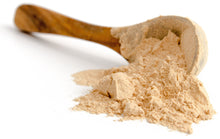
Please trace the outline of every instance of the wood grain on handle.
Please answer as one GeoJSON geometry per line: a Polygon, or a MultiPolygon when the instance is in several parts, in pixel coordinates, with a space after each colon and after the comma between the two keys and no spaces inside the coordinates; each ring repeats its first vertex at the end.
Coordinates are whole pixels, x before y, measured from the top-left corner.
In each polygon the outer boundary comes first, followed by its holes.
{"type": "Polygon", "coordinates": [[[110,32],[111,28],[109,27],[104,27],[93,25],[67,17],[57,13],[37,6],[31,5],[22,5],[17,8],[15,16],[15,23],[18,28],[23,31],[28,32],[35,32],[50,33],[64,35],[74,37],[91,41],[99,43],[104,45],[114,50],[119,53],[120,53],[120,44],[118,40],[112,36],[110,32]]]}

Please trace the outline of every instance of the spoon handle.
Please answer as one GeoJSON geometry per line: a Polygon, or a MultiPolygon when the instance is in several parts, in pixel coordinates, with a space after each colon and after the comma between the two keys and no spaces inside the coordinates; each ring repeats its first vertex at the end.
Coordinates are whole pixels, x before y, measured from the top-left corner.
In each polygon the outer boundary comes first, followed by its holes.
{"type": "Polygon", "coordinates": [[[49,33],[62,35],[74,37],[99,43],[104,45],[120,53],[120,44],[118,40],[111,35],[111,28],[109,27],[105,27],[94,25],[89,24],[75,19],[70,18],[55,12],[36,6],[32,5],[22,5],[17,8],[15,16],[15,23],[18,28],[22,31],[27,32],[34,32],[49,33]]]}

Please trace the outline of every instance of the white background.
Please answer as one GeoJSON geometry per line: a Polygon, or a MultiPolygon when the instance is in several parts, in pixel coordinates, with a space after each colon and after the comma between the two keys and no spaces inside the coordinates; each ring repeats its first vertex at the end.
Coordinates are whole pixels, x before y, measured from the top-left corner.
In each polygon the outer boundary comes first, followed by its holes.
{"type": "Polygon", "coordinates": [[[31,0],[31,2],[22,0],[2,0],[0,3],[0,139],[52,139],[101,138],[199,138],[220,138],[220,115],[219,117],[220,105],[220,65],[220,45],[219,41],[220,23],[219,16],[220,10],[218,0],[198,1],[189,0],[177,1],[161,0],[127,1],[111,0],[107,1],[101,0],[71,0],[31,0]],[[19,32],[16,28],[13,22],[13,18],[16,7],[23,3],[31,3],[43,6],[74,18],[82,20],[91,23],[106,26],[122,26],[135,24],[160,15],[178,15],[188,17],[200,24],[206,33],[209,44],[209,52],[208,63],[198,77],[204,84],[210,97],[210,99],[217,113],[212,120],[193,124],[194,131],[192,135],[188,135],[175,131],[171,131],[165,127],[148,123],[145,121],[114,122],[114,118],[103,115],[94,115],[83,112],[70,111],[76,103],[71,100],[77,97],[86,94],[90,88],[76,85],[72,81],[71,74],[80,71],[88,69],[105,69],[117,66],[126,65],[127,63],[121,56],[109,49],[101,45],[68,37],[34,33],[33,35],[29,35],[19,32]]]}

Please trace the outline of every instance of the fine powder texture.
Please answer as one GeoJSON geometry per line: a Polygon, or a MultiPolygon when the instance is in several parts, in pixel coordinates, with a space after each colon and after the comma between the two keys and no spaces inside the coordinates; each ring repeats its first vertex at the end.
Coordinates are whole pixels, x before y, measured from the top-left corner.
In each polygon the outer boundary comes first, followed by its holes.
{"type": "MultiPolygon", "coordinates": [[[[202,120],[210,120],[215,112],[211,104],[210,104],[208,96],[202,83],[193,75],[188,74],[186,71],[187,70],[184,55],[179,44],[180,38],[170,31],[169,31],[167,35],[161,40],[154,38],[143,38],[136,43],[132,51],[129,51],[129,56],[133,56],[129,65],[114,68],[107,70],[92,70],[84,71],[74,74],[73,76],[76,83],[82,85],[92,86],[93,90],[87,95],[74,99],[80,103],[72,109],[86,111],[95,114],[105,113],[111,116],[118,116],[120,120],[126,120],[145,119],[151,123],[158,123],[171,129],[181,131],[181,132],[192,133],[192,129],[191,127],[192,123],[197,123],[202,120]]],[[[113,34],[120,39],[122,46],[122,53],[126,53],[126,45],[127,41],[123,39],[123,33],[115,31],[113,34]]]]}

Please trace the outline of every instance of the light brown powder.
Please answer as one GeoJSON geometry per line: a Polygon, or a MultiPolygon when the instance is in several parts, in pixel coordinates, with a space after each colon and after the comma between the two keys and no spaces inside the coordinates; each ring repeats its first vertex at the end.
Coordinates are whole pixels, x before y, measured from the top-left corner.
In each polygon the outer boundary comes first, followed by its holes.
{"type": "Polygon", "coordinates": [[[91,93],[76,99],[74,99],[80,103],[72,109],[77,110],[84,110],[96,114],[105,113],[111,116],[119,116],[121,120],[145,119],[151,123],[157,123],[172,129],[182,131],[180,132],[192,133],[192,129],[191,127],[192,123],[197,123],[202,120],[207,120],[212,118],[212,116],[215,112],[210,104],[208,96],[201,82],[193,75],[189,75],[186,71],[187,69],[184,55],[179,44],[180,38],[170,31],[167,36],[161,40],[154,38],[146,38],[142,37],[131,45],[137,45],[132,47],[132,51],[126,48],[127,38],[124,33],[119,30],[112,33],[119,38],[122,45],[122,54],[128,55],[133,58],[131,62],[128,66],[123,66],[106,70],[90,70],[77,73],[73,75],[76,83],[83,85],[88,85],[94,88],[91,93]]]}

